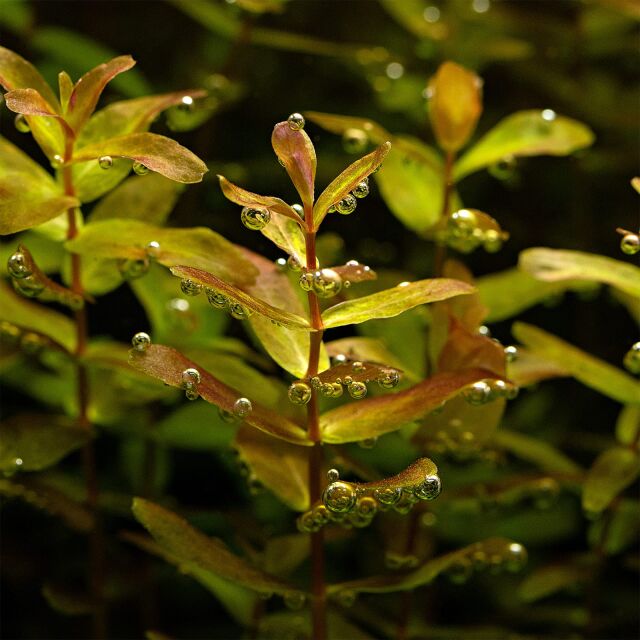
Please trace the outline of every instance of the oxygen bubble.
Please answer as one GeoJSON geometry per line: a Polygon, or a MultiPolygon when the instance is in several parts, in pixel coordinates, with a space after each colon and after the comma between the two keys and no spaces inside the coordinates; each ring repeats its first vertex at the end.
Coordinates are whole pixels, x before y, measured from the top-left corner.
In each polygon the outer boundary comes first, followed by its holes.
{"type": "Polygon", "coordinates": [[[303,268],[301,264],[294,256],[290,256],[287,260],[287,264],[292,271],[299,271],[303,268]]]}
{"type": "Polygon", "coordinates": [[[623,253],[630,255],[634,255],[640,251],[640,237],[635,234],[628,233],[623,236],[620,243],[620,247],[623,253]]]}
{"type": "Polygon", "coordinates": [[[300,287],[306,292],[313,290],[314,276],[311,272],[305,272],[300,275],[299,283],[300,287]]]}
{"type": "Polygon", "coordinates": [[[237,418],[234,413],[226,410],[219,407],[218,409],[218,413],[221,419],[226,423],[233,424],[237,422],[237,418]]]}
{"type": "Polygon", "coordinates": [[[298,131],[304,128],[305,124],[305,119],[301,114],[296,112],[297,113],[293,113],[288,117],[287,122],[291,130],[298,131]]]}
{"type": "Polygon", "coordinates": [[[508,400],[512,400],[516,398],[519,394],[519,387],[511,383],[507,383],[506,388],[504,393],[504,397],[508,400]]]}
{"type": "Polygon", "coordinates": [[[467,209],[462,209],[452,213],[448,221],[448,225],[453,235],[460,238],[465,237],[470,237],[477,225],[477,218],[474,212],[467,209]]]}
{"type": "Polygon", "coordinates": [[[336,481],[328,485],[324,491],[322,497],[322,501],[329,510],[336,513],[346,513],[351,511],[355,505],[357,497],[355,489],[351,484],[341,481],[336,481]]]}
{"type": "Polygon", "coordinates": [[[241,223],[247,228],[251,230],[258,231],[264,228],[271,220],[271,215],[268,209],[259,209],[248,207],[244,207],[241,212],[241,223]]]}
{"type": "Polygon", "coordinates": [[[359,515],[370,519],[374,517],[378,510],[378,503],[373,497],[369,496],[361,497],[357,502],[356,507],[356,511],[359,515]]]}
{"type": "Polygon", "coordinates": [[[473,384],[464,391],[463,396],[468,403],[476,406],[485,404],[491,399],[491,388],[485,381],[480,381],[473,384]]]}
{"type": "Polygon", "coordinates": [[[478,329],[478,334],[488,338],[492,337],[491,336],[491,332],[489,328],[485,325],[481,325],[478,329]]]}
{"type": "Polygon", "coordinates": [[[307,383],[300,381],[296,381],[289,386],[288,393],[289,400],[294,404],[301,405],[307,404],[310,401],[312,393],[311,387],[307,383]]]}
{"type": "Polygon", "coordinates": [[[473,566],[470,559],[465,557],[460,557],[447,567],[446,574],[450,581],[455,584],[462,584],[466,583],[473,573],[473,566]]]}
{"type": "Polygon", "coordinates": [[[189,296],[197,296],[202,292],[203,288],[201,284],[187,278],[181,280],[180,286],[183,294],[189,296]]]}
{"type": "Polygon", "coordinates": [[[304,219],[304,208],[299,204],[295,204],[291,205],[292,208],[297,214],[300,218],[304,219]]]}
{"type": "Polygon", "coordinates": [[[283,271],[286,269],[287,265],[287,260],[284,258],[278,258],[275,262],[275,264],[279,271],[283,271]]]}
{"type": "Polygon", "coordinates": [[[61,155],[57,154],[52,157],[51,164],[52,168],[56,169],[60,169],[63,165],[64,163],[64,159],[61,155]]]}
{"type": "Polygon", "coordinates": [[[312,512],[306,512],[299,517],[297,521],[297,526],[298,530],[302,533],[308,533],[312,532],[318,528],[314,520],[312,512]]]}
{"type": "Polygon", "coordinates": [[[100,168],[104,170],[106,170],[110,169],[113,165],[113,158],[110,156],[107,155],[99,157],[98,162],[100,168]]]}
{"type": "Polygon", "coordinates": [[[397,386],[400,379],[400,375],[398,371],[393,369],[383,370],[379,376],[377,380],[380,387],[384,389],[391,389],[397,386]]]}
{"type": "Polygon", "coordinates": [[[624,357],[623,362],[624,367],[629,371],[634,374],[640,374],[640,342],[635,342],[627,352],[624,357]]]}
{"type": "Polygon", "coordinates": [[[436,23],[440,18],[441,13],[439,8],[435,6],[429,6],[424,9],[423,13],[423,17],[426,22],[431,23],[436,23]]]}
{"type": "Polygon", "coordinates": [[[22,114],[17,114],[14,119],[14,125],[17,130],[21,133],[27,133],[30,131],[30,127],[24,115],[22,114]]]}
{"type": "Polygon", "coordinates": [[[186,95],[181,98],[180,104],[178,106],[179,109],[188,112],[192,110],[194,103],[194,98],[188,95],[186,95]]]}
{"type": "Polygon", "coordinates": [[[253,408],[251,401],[248,398],[242,397],[236,400],[233,407],[233,414],[239,418],[245,418],[252,412],[253,408]]]}
{"type": "Polygon", "coordinates": [[[72,310],[77,311],[84,307],[84,299],[78,294],[72,294],[66,295],[62,295],[60,299],[62,303],[70,307],[72,310]]]}
{"type": "Polygon", "coordinates": [[[313,376],[310,381],[311,385],[314,389],[319,390],[322,384],[321,379],[317,376],[313,376]]]}
{"type": "Polygon", "coordinates": [[[402,496],[402,489],[399,487],[383,487],[385,488],[376,489],[373,495],[377,501],[384,505],[393,505],[397,504],[400,500],[402,496]]]}
{"type": "Polygon", "coordinates": [[[523,568],[527,561],[527,553],[524,547],[520,544],[514,542],[509,545],[508,549],[508,553],[505,559],[505,568],[510,572],[518,572],[523,568]]]}
{"type": "Polygon", "coordinates": [[[355,128],[349,128],[344,131],[342,139],[343,147],[347,153],[352,153],[354,154],[363,152],[367,147],[369,140],[367,135],[363,130],[355,128]]]}
{"type": "Polygon", "coordinates": [[[542,110],[541,115],[542,119],[546,122],[552,122],[556,119],[557,115],[555,111],[551,109],[546,109],[542,110]]]}
{"type": "Polygon", "coordinates": [[[7,269],[12,278],[22,279],[32,275],[32,272],[28,265],[26,257],[23,253],[18,251],[10,256],[7,262],[7,269]]]}
{"type": "Polygon", "coordinates": [[[314,508],[312,512],[314,524],[318,526],[322,526],[326,524],[330,521],[330,513],[324,504],[319,504],[314,508]]]}
{"type": "Polygon", "coordinates": [[[149,261],[146,257],[142,259],[127,259],[120,261],[118,267],[123,277],[127,280],[136,279],[146,274],[149,268],[149,261]]]}
{"type": "Polygon", "coordinates": [[[351,369],[352,368],[353,372],[357,373],[361,373],[364,372],[365,368],[364,364],[360,361],[353,361],[351,369]]]}
{"type": "Polygon", "coordinates": [[[345,354],[338,354],[334,356],[333,357],[333,362],[336,364],[343,364],[347,362],[347,358],[345,354]]]}
{"type": "Polygon", "coordinates": [[[332,297],[339,293],[342,287],[342,279],[338,273],[331,269],[323,269],[313,274],[313,290],[319,297],[326,298],[332,297]]]}
{"type": "Polygon", "coordinates": [[[406,515],[410,512],[412,508],[414,503],[407,494],[403,493],[399,502],[393,505],[393,509],[398,513],[402,515],[406,515]]]}
{"type": "Polygon", "coordinates": [[[484,232],[483,241],[483,247],[487,253],[495,253],[499,251],[503,245],[503,240],[502,236],[498,230],[494,229],[489,229],[484,232]]]}
{"type": "Polygon", "coordinates": [[[385,566],[392,570],[396,570],[402,568],[404,565],[404,558],[399,554],[392,551],[387,551],[385,554],[385,566]]]}
{"type": "Polygon", "coordinates": [[[342,590],[337,594],[337,598],[338,602],[341,606],[349,608],[353,606],[356,600],[357,595],[355,591],[351,590],[342,590]]]}
{"type": "Polygon", "coordinates": [[[441,491],[441,481],[438,475],[427,475],[422,483],[414,487],[414,495],[422,500],[432,500],[438,497],[441,491]]]}
{"type": "Polygon", "coordinates": [[[229,307],[230,315],[234,318],[240,320],[244,320],[250,316],[252,312],[238,303],[230,303],[229,307]]]}
{"type": "Polygon", "coordinates": [[[505,396],[507,391],[507,385],[506,381],[502,380],[494,380],[490,382],[491,393],[492,397],[505,396]]]}
{"type": "Polygon", "coordinates": [[[161,250],[161,246],[159,242],[155,241],[150,241],[145,248],[146,254],[149,258],[153,259],[157,259],[161,250]]]}
{"type": "Polygon", "coordinates": [[[149,169],[143,164],[137,161],[136,160],[133,164],[133,171],[138,175],[144,175],[148,173],[149,169]]]}
{"type": "Polygon", "coordinates": [[[136,351],[142,352],[146,351],[151,344],[151,338],[147,333],[143,332],[139,332],[134,335],[131,342],[133,347],[136,351]]]}
{"type": "Polygon", "coordinates": [[[557,481],[553,478],[543,478],[536,483],[532,495],[534,506],[539,509],[550,509],[556,501],[560,493],[560,487],[557,481]]]}
{"type": "Polygon", "coordinates": [[[283,599],[285,604],[288,609],[295,610],[301,610],[307,600],[305,594],[299,591],[289,591],[284,594],[283,599]]]}
{"type": "Polygon", "coordinates": [[[45,285],[33,275],[28,276],[17,280],[12,281],[15,289],[25,297],[34,298],[40,295],[45,290],[45,285]]]}
{"type": "Polygon", "coordinates": [[[347,386],[351,385],[353,382],[353,378],[350,376],[345,376],[343,379],[343,384],[345,384],[347,386]]]}
{"type": "Polygon", "coordinates": [[[326,397],[331,397],[333,394],[333,387],[332,383],[323,383],[320,389],[320,392],[326,397]]]}
{"type": "Polygon", "coordinates": [[[363,382],[356,381],[349,384],[347,388],[350,396],[355,399],[360,399],[364,398],[367,394],[367,385],[363,382]]]}
{"type": "Polygon", "coordinates": [[[506,361],[510,363],[515,361],[518,356],[518,350],[516,346],[511,345],[504,347],[504,352],[506,361]]]}
{"type": "Polygon", "coordinates": [[[357,206],[357,200],[352,194],[347,194],[344,198],[335,204],[336,211],[343,215],[348,215],[354,212],[357,206]]]}
{"type": "Polygon", "coordinates": [[[486,569],[488,565],[488,556],[480,547],[472,552],[471,556],[471,560],[473,567],[475,571],[482,571],[486,569]]]}
{"type": "Polygon", "coordinates": [[[23,459],[18,457],[14,459],[14,462],[15,466],[19,467],[23,465],[23,459]]]}
{"type": "Polygon", "coordinates": [[[499,180],[507,180],[513,176],[517,165],[517,159],[513,156],[510,155],[503,158],[494,164],[490,166],[488,170],[490,175],[499,180]]]}
{"type": "Polygon", "coordinates": [[[336,381],[337,382],[331,383],[332,388],[332,392],[330,397],[337,398],[342,396],[343,394],[343,390],[342,386],[340,382],[336,381]]]}
{"type": "Polygon", "coordinates": [[[184,388],[192,388],[197,385],[201,383],[201,374],[197,369],[193,368],[188,368],[181,373],[182,384],[184,388]]]}
{"type": "Polygon", "coordinates": [[[217,309],[225,309],[229,303],[228,298],[223,294],[216,291],[212,289],[207,289],[206,293],[208,302],[212,306],[217,309]]]}
{"type": "Polygon", "coordinates": [[[364,180],[359,183],[356,186],[351,193],[357,198],[363,198],[369,195],[370,189],[368,181],[364,180]]]}
{"type": "Polygon", "coordinates": [[[338,470],[334,468],[327,470],[327,479],[329,483],[331,483],[339,480],[340,475],[338,470]]]}
{"type": "Polygon", "coordinates": [[[193,401],[197,400],[200,396],[199,397],[199,392],[194,388],[190,388],[185,390],[185,395],[188,400],[193,401]]]}
{"type": "Polygon", "coordinates": [[[420,521],[420,525],[425,528],[430,528],[436,525],[437,521],[437,515],[431,512],[426,512],[421,515],[420,521]]]}

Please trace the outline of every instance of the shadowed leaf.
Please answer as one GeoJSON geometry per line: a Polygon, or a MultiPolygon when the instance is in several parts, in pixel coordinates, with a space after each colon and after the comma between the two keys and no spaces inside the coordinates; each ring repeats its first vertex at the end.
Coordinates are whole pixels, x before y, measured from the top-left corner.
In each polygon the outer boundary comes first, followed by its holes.
{"type": "MultiPolygon", "coordinates": [[[[191,361],[174,349],[161,345],[151,345],[144,351],[130,350],[130,363],[136,368],[174,387],[183,388],[182,372],[189,368],[198,369],[202,380],[197,386],[197,391],[202,398],[228,412],[233,414],[234,404],[242,394],[224,384],[197,364],[191,361]]],[[[307,446],[312,444],[308,441],[306,432],[299,426],[283,416],[252,401],[253,409],[243,418],[248,424],[274,436],[293,443],[307,446]]]]}
{"type": "Polygon", "coordinates": [[[42,588],[42,595],[53,610],[64,615],[73,616],[90,614],[94,611],[95,607],[90,596],[85,593],[78,591],[72,591],[50,583],[45,583],[42,588]]]}
{"type": "Polygon", "coordinates": [[[551,113],[546,116],[546,111],[531,110],[514,113],[506,117],[487,133],[454,165],[454,177],[456,181],[478,170],[492,165],[506,158],[522,156],[553,155],[561,156],[570,154],[577,150],[590,146],[594,139],[594,134],[587,126],[575,120],[551,113]]]}
{"type": "Polygon", "coordinates": [[[637,500],[620,498],[605,518],[599,518],[592,523],[588,533],[588,540],[592,548],[601,548],[606,555],[615,555],[620,553],[637,542],[640,531],[640,506],[637,500]]]}
{"type": "Polygon", "coordinates": [[[518,589],[518,595],[520,599],[526,602],[535,602],[543,598],[547,597],[574,585],[586,581],[590,573],[587,567],[582,567],[572,564],[560,564],[541,567],[528,576],[520,585],[518,589]]]}
{"type": "Polygon", "coordinates": [[[640,458],[634,449],[619,446],[608,449],[599,455],[587,473],[583,488],[582,503],[583,509],[588,512],[598,513],[606,509],[614,498],[637,478],[640,471],[640,458]]]}
{"type": "Polygon", "coordinates": [[[572,376],[584,384],[622,403],[635,404],[640,404],[640,382],[619,369],[572,345],[557,337],[531,325],[517,321],[512,328],[512,334],[535,355],[539,356],[564,369],[572,376]]]}
{"type": "Polygon", "coordinates": [[[407,283],[402,283],[394,288],[340,303],[324,311],[322,317],[325,328],[337,327],[349,324],[356,324],[376,318],[387,318],[395,316],[419,305],[446,299],[459,295],[469,294],[475,291],[474,287],[464,282],[442,278],[436,278],[407,283]]]}
{"type": "Polygon", "coordinates": [[[459,393],[466,387],[480,380],[490,379],[495,377],[491,372],[481,369],[469,369],[453,373],[439,373],[404,391],[363,400],[339,407],[323,414],[320,419],[320,425],[323,441],[329,443],[357,442],[396,430],[408,423],[419,419],[459,393]]]}

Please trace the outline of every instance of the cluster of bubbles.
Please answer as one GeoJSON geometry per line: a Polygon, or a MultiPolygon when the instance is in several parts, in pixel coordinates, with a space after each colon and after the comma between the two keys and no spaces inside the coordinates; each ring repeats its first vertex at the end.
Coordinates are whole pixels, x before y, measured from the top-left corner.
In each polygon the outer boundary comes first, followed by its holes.
{"type": "Polygon", "coordinates": [[[481,572],[487,569],[493,574],[497,574],[505,570],[514,573],[522,570],[527,561],[527,551],[520,543],[510,542],[503,551],[497,552],[488,552],[481,541],[471,546],[463,553],[457,554],[445,571],[447,577],[453,584],[464,584],[471,578],[474,572],[481,572]]]}
{"type": "Polygon", "coordinates": [[[499,380],[479,381],[474,383],[465,389],[462,394],[465,400],[470,404],[477,406],[483,405],[499,398],[503,398],[511,400],[517,397],[519,390],[517,386],[510,382],[498,379],[499,380]]]}
{"type": "Polygon", "coordinates": [[[52,344],[50,340],[41,334],[31,331],[26,331],[16,325],[7,321],[0,321],[0,340],[6,343],[14,346],[18,346],[21,350],[30,355],[34,355],[40,352],[44,348],[52,344]]]}
{"type": "Polygon", "coordinates": [[[343,281],[340,275],[333,269],[326,268],[313,271],[304,270],[299,279],[299,284],[302,289],[307,292],[313,291],[318,297],[325,298],[331,298],[338,294],[342,289],[343,285],[343,281]]]}
{"type": "Polygon", "coordinates": [[[392,509],[401,514],[407,514],[417,502],[424,500],[432,500],[438,497],[441,491],[441,481],[438,475],[432,474],[425,475],[420,481],[412,485],[402,484],[395,485],[376,483],[354,483],[340,480],[339,473],[335,468],[327,472],[328,485],[323,492],[321,502],[299,517],[297,523],[298,529],[304,533],[315,532],[331,522],[340,524],[346,528],[362,528],[368,526],[378,512],[392,509]]]}
{"type": "Polygon", "coordinates": [[[181,279],[181,289],[182,293],[188,296],[196,296],[204,292],[210,305],[214,308],[220,310],[227,310],[232,317],[239,320],[246,320],[253,312],[253,311],[230,298],[224,294],[212,288],[203,285],[188,278],[181,279]]]}
{"type": "Polygon", "coordinates": [[[620,247],[623,253],[627,255],[633,255],[637,254],[640,250],[640,237],[638,234],[627,232],[622,236],[620,243],[620,247]]]}
{"type": "Polygon", "coordinates": [[[452,213],[447,220],[447,227],[438,232],[436,240],[462,253],[470,253],[480,246],[490,253],[498,252],[509,235],[496,228],[483,229],[480,225],[478,215],[471,209],[461,209],[452,213]]]}
{"type": "Polygon", "coordinates": [[[369,181],[367,177],[364,177],[353,189],[353,190],[329,208],[328,213],[332,213],[336,212],[344,215],[348,215],[354,212],[357,206],[358,200],[366,197],[370,193],[369,181]]]}
{"type": "Polygon", "coordinates": [[[148,271],[152,260],[158,259],[161,251],[161,246],[158,241],[152,240],[145,247],[145,253],[144,257],[135,259],[123,259],[119,260],[118,265],[119,270],[122,276],[126,280],[133,280],[144,276],[148,271]]]}
{"type": "Polygon", "coordinates": [[[84,305],[84,300],[82,296],[76,293],[60,287],[51,288],[47,286],[47,279],[43,277],[32,269],[30,261],[22,251],[18,250],[7,259],[7,270],[11,278],[14,289],[23,296],[30,298],[37,298],[46,292],[47,299],[56,301],[69,307],[73,310],[80,310],[84,305]]]}
{"type": "Polygon", "coordinates": [[[640,374],[640,340],[632,345],[625,355],[623,362],[625,368],[633,374],[637,375],[640,374]]]}
{"type": "MultiPolygon", "coordinates": [[[[113,164],[113,160],[112,156],[108,155],[104,155],[99,157],[97,161],[100,168],[104,170],[108,170],[112,168],[113,164]]],[[[134,161],[132,167],[135,174],[140,175],[146,175],[149,171],[148,167],[142,163],[138,161],[134,161]]]]}

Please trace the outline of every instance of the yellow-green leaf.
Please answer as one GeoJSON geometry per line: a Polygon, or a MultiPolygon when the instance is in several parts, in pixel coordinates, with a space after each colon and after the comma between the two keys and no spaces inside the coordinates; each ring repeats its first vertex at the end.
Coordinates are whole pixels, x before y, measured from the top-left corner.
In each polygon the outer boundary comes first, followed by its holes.
{"type": "Polygon", "coordinates": [[[284,216],[273,216],[268,224],[261,229],[261,233],[272,241],[277,246],[291,256],[301,265],[306,265],[306,251],[305,238],[298,222],[284,216]]]}
{"type": "Polygon", "coordinates": [[[310,121],[333,133],[341,135],[350,130],[357,130],[365,134],[367,139],[371,140],[375,144],[381,144],[388,140],[392,140],[391,134],[378,124],[368,119],[357,117],[311,111],[306,111],[303,115],[310,121]]]}
{"type": "Polygon", "coordinates": [[[226,198],[235,203],[243,207],[251,207],[258,208],[263,207],[271,211],[295,220],[299,220],[299,216],[292,207],[279,198],[271,196],[263,196],[253,193],[241,188],[227,180],[224,176],[218,175],[222,191],[226,198]]]}
{"type": "Polygon", "coordinates": [[[620,402],[628,404],[640,404],[640,382],[619,369],[572,345],[559,338],[536,327],[520,322],[513,324],[512,331],[513,335],[533,353],[558,365],[582,383],[620,402]]]}
{"type": "Polygon", "coordinates": [[[629,405],[622,408],[617,420],[615,431],[618,442],[624,445],[632,445],[637,442],[640,435],[640,405],[629,405]]]}
{"type": "Polygon", "coordinates": [[[594,139],[594,134],[587,126],[575,120],[557,115],[552,110],[528,110],[514,113],[505,118],[486,134],[454,165],[454,177],[456,181],[478,170],[492,165],[506,158],[521,156],[554,155],[560,156],[569,154],[591,145],[594,139]]]}
{"type": "Polygon", "coordinates": [[[447,299],[455,296],[469,294],[475,291],[474,287],[464,282],[445,278],[437,278],[411,282],[401,283],[394,288],[382,291],[366,296],[349,300],[330,307],[322,313],[323,325],[327,328],[359,323],[376,318],[387,318],[395,316],[419,305],[447,299]]]}
{"type": "Polygon", "coordinates": [[[589,571],[587,567],[583,567],[573,564],[559,564],[545,566],[538,569],[529,575],[520,585],[518,589],[518,594],[521,600],[528,602],[535,602],[543,598],[547,597],[574,585],[583,582],[589,578],[589,571]]]}

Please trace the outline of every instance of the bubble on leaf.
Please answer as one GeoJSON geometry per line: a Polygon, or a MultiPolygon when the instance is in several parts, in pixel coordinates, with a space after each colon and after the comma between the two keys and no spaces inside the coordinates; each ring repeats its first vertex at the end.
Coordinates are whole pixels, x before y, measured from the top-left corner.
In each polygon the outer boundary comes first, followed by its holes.
{"type": "Polygon", "coordinates": [[[235,424],[238,420],[238,419],[232,411],[225,410],[225,409],[218,407],[218,413],[220,417],[223,422],[231,424],[235,424]]]}
{"type": "Polygon", "coordinates": [[[318,526],[314,520],[313,513],[309,511],[303,514],[298,518],[297,522],[297,526],[298,530],[302,533],[310,533],[317,529],[318,526]]]}
{"type": "Polygon", "coordinates": [[[378,503],[373,497],[369,496],[364,496],[357,500],[356,506],[355,508],[356,512],[359,516],[371,519],[375,516],[378,510],[378,503]]]}
{"type": "Polygon", "coordinates": [[[185,390],[185,396],[188,400],[193,401],[197,400],[200,396],[199,397],[199,393],[196,388],[190,388],[185,390]]]}
{"type": "Polygon", "coordinates": [[[23,465],[23,459],[19,457],[17,457],[16,459],[15,457],[14,464],[15,466],[19,467],[23,465]]]}
{"type": "Polygon", "coordinates": [[[325,269],[327,268],[317,271],[313,275],[313,289],[317,296],[324,298],[329,298],[334,296],[339,293],[342,287],[342,278],[337,272],[332,269],[325,269]]]}
{"type": "Polygon", "coordinates": [[[213,307],[217,309],[225,309],[229,303],[229,299],[223,294],[212,289],[207,289],[206,293],[209,304],[213,307]]]}
{"type": "Polygon", "coordinates": [[[236,400],[233,406],[233,414],[239,418],[244,418],[252,412],[253,408],[251,401],[245,397],[241,397],[236,400]]]}
{"type": "Polygon", "coordinates": [[[330,521],[330,513],[324,504],[320,504],[315,506],[312,512],[313,519],[315,526],[322,526],[326,524],[330,521]]]}
{"type": "Polygon", "coordinates": [[[620,247],[623,253],[627,255],[634,255],[640,251],[640,238],[637,234],[627,233],[622,238],[620,242],[620,247]]]}
{"type": "Polygon", "coordinates": [[[455,584],[465,584],[473,574],[473,566],[471,560],[465,556],[458,558],[447,567],[446,574],[450,581],[455,584]]]}
{"type": "Polygon", "coordinates": [[[400,379],[400,375],[398,371],[393,369],[388,369],[381,372],[378,377],[377,381],[380,387],[384,389],[391,389],[398,385],[400,379]]]}
{"type": "Polygon", "coordinates": [[[473,211],[466,209],[460,209],[460,210],[453,212],[448,219],[448,224],[450,231],[454,237],[463,238],[471,236],[474,230],[477,226],[477,217],[473,211]]]}
{"type": "Polygon", "coordinates": [[[370,189],[369,184],[367,180],[364,180],[359,183],[356,186],[351,193],[357,198],[363,198],[369,195],[370,189]]]}
{"type": "Polygon", "coordinates": [[[197,369],[193,368],[188,368],[183,371],[181,375],[182,383],[184,388],[189,388],[199,384],[201,381],[201,374],[197,369]]]}
{"type": "Polygon", "coordinates": [[[335,482],[335,481],[339,480],[340,476],[339,472],[337,469],[333,468],[327,471],[327,479],[329,483],[335,482]]]}
{"type": "Polygon", "coordinates": [[[301,113],[293,113],[288,117],[287,122],[291,130],[298,131],[304,128],[305,124],[305,120],[301,113]]]}
{"type": "Polygon", "coordinates": [[[45,290],[45,285],[37,278],[33,275],[30,275],[21,279],[13,280],[14,289],[25,297],[34,298],[40,295],[45,290]]]}
{"type": "Polygon", "coordinates": [[[201,284],[189,279],[181,279],[180,287],[183,294],[189,296],[197,296],[202,292],[203,288],[201,284]]]}
{"type": "Polygon", "coordinates": [[[357,199],[351,194],[347,194],[344,198],[335,204],[336,211],[343,215],[348,215],[354,212],[357,206],[357,199]]]}
{"type": "Polygon", "coordinates": [[[364,372],[365,368],[364,364],[360,361],[354,361],[351,367],[354,373],[360,373],[364,372]]]}
{"type": "Polygon", "coordinates": [[[149,261],[147,257],[140,259],[125,259],[120,261],[118,265],[119,270],[124,279],[131,280],[139,278],[145,275],[149,268],[149,261]]]}
{"type": "Polygon", "coordinates": [[[367,394],[367,387],[364,382],[354,381],[347,387],[350,396],[355,399],[360,399],[364,398],[367,394]]]}
{"type": "Polygon", "coordinates": [[[489,559],[485,551],[481,548],[477,548],[471,553],[470,557],[473,567],[474,571],[482,571],[486,569],[488,565],[489,559]]]}
{"type": "Polygon", "coordinates": [[[138,175],[144,175],[148,173],[149,169],[143,164],[137,161],[136,160],[133,164],[133,171],[138,175]]]}
{"type": "Polygon", "coordinates": [[[509,363],[513,362],[517,359],[518,355],[518,351],[517,347],[513,345],[509,345],[504,348],[504,352],[506,360],[509,363]]]}
{"type": "Polygon", "coordinates": [[[303,268],[301,264],[294,256],[290,256],[287,260],[287,264],[292,271],[299,271],[303,268]]]}
{"type": "Polygon", "coordinates": [[[485,381],[479,381],[474,383],[463,392],[464,399],[470,404],[478,406],[487,403],[491,397],[491,388],[485,381]]]}
{"type": "Polygon", "coordinates": [[[344,131],[342,139],[343,147],[347,153],[352,153],[354,154],[363,152],[366,148],[369,142],[369,139],[367,135],[363,130],[355,128],[349,128],[344,131]]]}
{"type": "Polygon", "coordinates": [[[28,122],[23,114],[17,114],[14,119],[14,125],[17,130],[21,133],[27,133],[31,130],[28,122]]]}
{"type": "Polygon", "coordinates": [[[330,383],[332,388],[332,391],[330,397],[335,398],[337,398],[343,395],[343,390],[342,386],[340,382],[336,381],[337,382],[330,383]]]}
{"type": "Polygon", "coordinates": [[[133,347],[136,351],[142,352],[146,351],[151,344],[151,338],[147,333],[143,332],[137,332],[133,337],[131,342],[133,347]]]}
{"type": "Polygon", "coordinates": [[[313,289],[314,277],[313,273],[307,271],[302,273],[299,280],[299,284],[303,291],[308,292],[313,289]]]}
{"type": "Polygon", "coordinates": [[[337,600],[340,605],[348,608],[352,607],[355,603],[357,596],[356,591],[345,589],[338,592],[337,596],[337,600]]]}
{"type": "Polygon", "coordinates": [[[348,386],[353,383],[353,378],[350,376],[345,376],[343,379],[343,385],[344,383],[347,387],[348,386]]]}
{"type": "Polygon", "coordinates": [[[376,489],[374,492],[374,496],[378,502],[384,505],[393,505],[397,504],[400,500],[402,496],[402,489],[399,487],[383,487],[385,488],[376,489]]]}
{"type": "Polygon", "coordinates": [[[491,337],[491,332],[489,328],[485,325],[481,325],[478,329],[478,334],[489,338],[491,337]]]}
{"type": "Polygon", "coordinates": [[[336,481],[328,485],[324,491],[322,497],[322,501],[329,511],[337,513],[346,513],[351,511],[355,506],[357,498],[357,494],[355,488],[349,483],[341,481],[336,481]]]}
{"type": "Polygon", "coordinates": [[[33,332],[25,332],[20,339],[20,347],[26,354],[34,355],[38,353],[46,346],[47,342],[45,338],[38,334],[33,332]]]}
{"type": "Polygon", "coordinates": [[[247,228],[251,230],[258,231],[264,228],[271,220],[271,215],[268,209],[260,209],[248,207],[244,207],[241,212],[241,223],[247,228]]]}
{"type": "Polygon", "coordinates": [[[107,155],[99,157],[98,162],[100,168],[104,170],[106,170],[110,169],[113,165],[113,159],[110,155],[107,155]]]}
{"type": "Polygon", "coordinates": [[[432,500],[438,497],[441,491],[441,481],[438,475],[427,475],[421,483],[414,488],[414,495],[422,500],[432,500]]]}
{"type": "Polygon", "coordinates": [[[180,104],[178,106],[179,109],[188,112],[192,111],[194,103],[194,98],[188,95],[186,95],[181,98],[180,104]]]}
{"type": "Polygon", "coordinates": [[[246,320],[251,314],[253,312],[238,303],[232,302],[229,306],[229,311],[231,316],[236,319],[241,320],[246,320]]]}
{"type": "Polygon", "coordinates": [[[555,504],[560,494],[560,484],[553,478],[543,478],[536,482],[533,488],[532,497],[534,506],[539,509],[549,509],[555,504]]]}
{"type": "Polygon", "coordinates": [[[322,384],[321,379],[317,376],[313,376],[310,381],[311,385],[314,389],[319,390],[322,384]]]}
{"type": "Polygon", "coordinates": [[[294,404],[301,405],[307,404],[310,401],[312,393],[311,387],[305,382],[301,381],[296,381],[289,386],[288,393],[289,400],[294,404]]]}
{"type": "Polygon", "coordinates": [[[333,387],[331,383],[323,383],[321,387],[320,388],[320,392],[326,397],[331,397],[333,393],[333,387]]]}
{"type": "Polygon", "coordinates": [[[57,154],[52,157],[51,164],[52,168],[56,169],[60,169],[63,165],[64,163],[64,159],[61,155],[57,154]]]}
{"type": "Polygon", "coordinates": [[[404,74],[404,66],[400,63],[396,62],[392,62],[387,65],[385,72],[388,78],[395,80],[401,78],[404,74]]]}
{"type": "Polygon", "coordinates": [[[487,12],[490,8],[490,0],[473,0],[472,5],[472,9],[477,13],[483,13],[487,12]]]}
{"type": "Polygon", "coordinates": [[[19,279],[22,279],[32,275],[32,272],[28,265],[27,257],[21,252],[17,251],[8,258],[7,265],[7,270],[11,277],[19,279]]]}
{"type": "Polygon", "coordinates": [[[371,437],[358,441],[358,446],[363,449],[370,449],[374,448],[377,443],[378,439],[377,437],[371,437]]]}
{"type": "Polygon", "coordinates": [[[551,109],[545,109],[541,111],[541,115],[542,119],[546,122],[552,122],[556,119],[557,115],[555,111],[551,109]]]}

